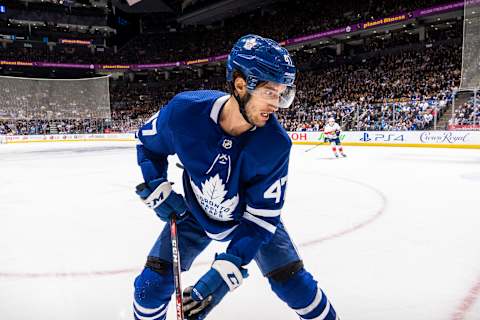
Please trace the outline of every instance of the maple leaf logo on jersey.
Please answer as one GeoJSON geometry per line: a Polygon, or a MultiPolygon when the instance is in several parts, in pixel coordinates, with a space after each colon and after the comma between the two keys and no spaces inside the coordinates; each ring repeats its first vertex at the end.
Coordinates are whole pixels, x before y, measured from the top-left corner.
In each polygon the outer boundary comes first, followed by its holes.
{"type": "Polygon", "coordinates": [[[213,177],[211,177],[201,184],[201,191],[190,178],[190,182],[198,202],[208,216],[215,220],[222,221],[229,221],[233,220],[233,212],[238,204],[239,200],[238,194],[230,199],[225,200],[226,190],[222,180],[218,173],[213,177]]]}

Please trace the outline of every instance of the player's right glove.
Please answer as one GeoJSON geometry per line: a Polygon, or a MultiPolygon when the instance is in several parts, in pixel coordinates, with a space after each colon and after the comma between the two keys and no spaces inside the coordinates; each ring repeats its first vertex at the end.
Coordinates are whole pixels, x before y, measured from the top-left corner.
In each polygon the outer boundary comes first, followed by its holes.
{"type": "Polygon", "coordinates": [[[163,221],[167,222],[174,213],[179,221],[179,222],[185,217],[187,208],[183,196],[173,191],[170,182],[163,178],[159,178],[151,181],[148,183],[142,183],[136,187],[136,192],[147,206],[155,211],[158,217],[163,221]]]}
{"type": "Polygon", "coordinates": [[[206,274],[202,276],[194,286],[186,288],[183,294],[184,314],[187,320],[203,320],[208,314],[224,297],[230,291],[232,291],[241,285],[244,278],[248,277],[248,272],[245,268],[241,267],[241,258],[227,253],[223,253],[216,256],[211,268],[206,274]]]}

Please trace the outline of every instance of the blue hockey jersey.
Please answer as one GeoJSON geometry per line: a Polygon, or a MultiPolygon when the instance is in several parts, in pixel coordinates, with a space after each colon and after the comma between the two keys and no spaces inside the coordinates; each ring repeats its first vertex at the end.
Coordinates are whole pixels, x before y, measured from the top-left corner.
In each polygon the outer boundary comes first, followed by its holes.
{"type": "Polygon", "coordinates": [[[212,240],[230,241],[226,252],[242,258],[243,265],[247,264],[253,259],[261,244],[271,239],[280,220],[280,212],[284,202],[291,142],[287,134],[275,117],[271,116],[264,127],[252,129],[238,136],[232,136],[224,132],[219,123],[221,111],[230,96],[224,92],[203,90],[180,93],[150,119],[138,132],[137,158],[146,182],[162,177],[167,178],[167,156],[177,154],[184,167],[183,183],[186,202],[189,210],[212,240]]]}

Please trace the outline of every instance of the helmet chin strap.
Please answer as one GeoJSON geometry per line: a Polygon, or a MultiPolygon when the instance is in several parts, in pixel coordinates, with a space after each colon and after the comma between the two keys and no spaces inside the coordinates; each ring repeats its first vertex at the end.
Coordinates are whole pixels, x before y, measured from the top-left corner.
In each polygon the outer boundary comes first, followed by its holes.
{"type": "Polygon", "coordinates": [[[251,95],[247,92],[245,97],[243,98],[240,97],[239,94],[234,91],[233,95],[239,105],[239,109],[241,114],[246,122],[255,127],[255,126],[249,119],[246,113],[246,106],[251,97],[251,95]]]}

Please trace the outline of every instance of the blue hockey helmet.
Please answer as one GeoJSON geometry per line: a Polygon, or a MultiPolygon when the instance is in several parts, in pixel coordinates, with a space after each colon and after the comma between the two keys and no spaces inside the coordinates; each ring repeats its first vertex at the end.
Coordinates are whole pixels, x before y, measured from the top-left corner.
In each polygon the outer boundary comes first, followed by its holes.
{"type": "Polygon", "coordinates": [[[228,57],[226,65],[226,77],[228,82],[233,82],[233,71],[237,70],[245,76],[247,84],[247,89],[249,93],[253,94],[259,82],[271,82],[287,86],[279,98],[279,108],[287,108],[292,103],[295,95],[295,87],[294,85],[296,70],[290,55],[288,51],[273,40],[250,34],[242,37],[237,41],[228,57]]]}

